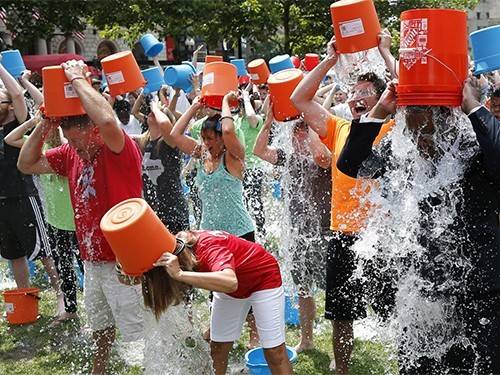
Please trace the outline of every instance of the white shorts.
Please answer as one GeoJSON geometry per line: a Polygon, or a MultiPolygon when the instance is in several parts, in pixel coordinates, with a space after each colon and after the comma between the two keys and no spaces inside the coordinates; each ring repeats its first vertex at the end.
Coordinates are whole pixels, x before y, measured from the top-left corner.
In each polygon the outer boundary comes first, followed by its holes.
{"type": "Polygon", "coordinates": [[[250,306],[252,306],[261,345],[264,348],[272,348],[283,344],[285,340],[284,303],[285,300],[283,287],[254,292],[248,298],[240,299],[232,297],[224,293],[214,292],[212,306],[210,328],[211,340],[215,342],[232,342],[238,340],[241,334],[242,327],[246,319],[250,306]]]}
{"type": "Polygon", "coordinates": [[[144,309],[142,299],[141,285],[130,286],[124,285],[119,282],[115,272],[115,262],[94,262],[84,261],[84,300],[88,321],[92,331],[98,331],[116,325],[120,331],[121,337],[124,341],[135,341],[143,338],[143,319],[144,309]]]}

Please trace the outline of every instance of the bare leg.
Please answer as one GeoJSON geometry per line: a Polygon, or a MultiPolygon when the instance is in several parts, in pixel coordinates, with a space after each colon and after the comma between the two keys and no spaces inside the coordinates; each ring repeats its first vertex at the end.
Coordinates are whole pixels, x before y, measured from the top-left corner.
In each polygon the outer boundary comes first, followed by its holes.
{"type": "Polygon", "coordinates": [[[294,373],[293,372],[292,366],[288,358],[286,351],[286,347],[284,343],[276,347],[264,349],[264,354],[267,362],[272,374],[286,375],[294,373]]]}
{"type": "Polygon", "coordinates": [[[53,259],[49,257],[45,257],[40,259],[44,267],[44,268],[48,275],[50,283],[56,294],[58,302],[57,305],[56,315],[61,315],[65,313],[64,302],[64,297],[60,288],[60,280],[53,259]]]}
{"type": "Polygon", "coordinates": [[[316,313],[316,308],[315,303],[313,297],[300,297],[299,295],[298,304],[300,316],[301,338],[300,344],[295,347],[297,354],[305,350],[309,350],[314,348],[313,325],[314,320],[316,313]]]}
{"type": "Polygon", "coordinates": [[[115,327],[110,327],[103,330],[93,332],[93,337],[95,344],[95,348],[93,362],[92,375],[104,375],[106,372],[106,368],[112,346],[115,339],[115,327]]]}
{"type": "Polygon", "coordinates": [[[215,375],[223,375],[226,373],[228,362],[228,357],[229,353],[232,348],[233,342],[217,342],[211,341],[210,345],[211,349],[211,355],[213,362],[213,366],[215,371],[215,375]]]}
{"type": "Polygon", "coordinates": [[[251,349],[260,346],[260,342],[258,333],[256,325],[255,318],[253,314],[248,314],[246,320],[247,324],[248,324],[250,340],[249,341],[248,349],[251,349]]]}
{"type": "Polygon", "coordinates": [[[354,341],[353,328],[353,320],[332,320],[333,330],[333,336],[332,336],[335,367],[337,375],[348,375],[348,367],[353,348],[354,341]]]}
{"type": "Polygon", "coordinates": [[[29,273],[28,263],[25,255],[23,257],[11,260],[11,263],[15,281],[18,288],[30,288],[29,273]]]}

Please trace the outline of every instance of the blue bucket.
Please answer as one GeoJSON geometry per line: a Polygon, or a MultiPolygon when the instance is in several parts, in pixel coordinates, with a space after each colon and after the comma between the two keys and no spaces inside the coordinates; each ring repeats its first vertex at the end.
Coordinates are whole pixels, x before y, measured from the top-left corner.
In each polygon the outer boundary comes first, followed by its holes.
{"type": "Polygon", "coordinates": [[[294,66],[289,55],[285,54],[286,55],[279,55],[274,57],[270,60],[269,61],[269,65],[270,69],[273,74],[283,70],[288,69],[294,68],[294,66]]]}
{"type": "Polygon", "coordinates": [[[159,42],[157,38],[154,35],[150,34],[146,34],[141,37],[139,41],[142,46],[146,56],[153,57],[154,57],[161,53],[164,47],[163,43],[159,42]]]}
{"type": "Polygon", "coordinates": [[[240,76],[248,76],[248,73],[246,67],[246,63],[244,59],[234,59],[230,60],[230,63],[236,66],[237,70],[237,75],[240,76]]]}
{"type": "Polygon", "coordinates": [[[18,78],[22,75],[22,73],[26,68],[23,60],[19,50],[9,50],[1,52],[2,58],[2,62],[1,62],[4,67],[13,77],[18,78]]]}
{"type": "Polygon", "coordinates": [[[103,69],[101,76],[101,90],[103,90],[107,88],[108,84],[107,85],[107,80],[103,69]]]}
{"type": "Polygon", "coordinates": [[[293,325],[296,326],[300,325],[300,317],[298,308],[296,307],[298,302],[298,297],[299,296],[295,295],[292,297],[286,294],[285,295],[285,323],[289,325],[293,325]]]}
{"type": "Polygon", "coordinates": [[[143,76],[146,81],[146,84],[144,88],[144,94],[146,95],[160,90],[164,82],[161,72],[156,66],[152,68],[146,69],[141,71],[143,76]]]}
{"type": "Polygon", "coordinates": [[[473,53],[475,69],[474,74],[477,75],[490,72],[500,68],[500,46],[499,42],[500,38],[500,25],[496,25],[473,32],[469,36],[473,53]]]}
{"type": "MultiPolygon", "coordinates": [[[[249,375],[272,375],[264,355],[264,350],[260,347],[248,351],[245,355],[245,359],[246,365],[249,370],[249,375]]],[[[293,365],[297,360],[297,354],[295,350],[291,347],[286,346],[286,349],[289,360],[293,365]]]]}
{"type": "Polygon", "coordinates": [[[191,63],[185,62],[180,65],[175,65],[169,66],[165,69],[164,73],[164,77],[165,83],[172,87],[181,89],[185,92],[188,93],[192,91],[192,83],[191,79],[192,75],[196,73],[196,70],[191,63]]]}

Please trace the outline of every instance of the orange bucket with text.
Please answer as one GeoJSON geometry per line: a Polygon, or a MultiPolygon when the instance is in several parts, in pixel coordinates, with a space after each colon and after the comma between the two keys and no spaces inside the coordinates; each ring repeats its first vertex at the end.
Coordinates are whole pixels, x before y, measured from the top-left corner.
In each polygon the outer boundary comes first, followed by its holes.
{"type": "Polygon", "coordinates": [[[224,62],[213,62],[204,66],[203,75],[201,94],[202,100],[206,106],[217,109],[221,109],[223,97],[229,92],[238,90],[238,83],[237,68],[232,64],[224,62]]]}
{"type": "Polygon", "coordinates": [[[300,116],[300,112],[295,108],[290,99],[293,92],[304,76],[303,72],[299,69],[294,68],[290,69],[286,69],[273,74],[269,77],[268,82],[269,91],[273,105],[273,112],[274,116],[277,121],[287,121],[292,120],[300,116]]]}
{"type": "Polygon", "coordinates": [[[101,60],[101,63],[111,96],[122,95],[135,90],[144,86],[146,82],[136,61],[131,51],[122,51],[108,56],[101,60]]]}
{"type": "Polygon", "coordinates": [[[363,51],[378,46],[378,35],[381,30],[380,25],[374,4],[372,0],[343,0],[333,3],[330,7],[331,16],[336,40],[336,47],[339,53],[351,53],[363,51]]]}
{"type": "Polygon", "coordinates": [[[211,63],[214,62],[223,62],[223,58],[222,56],[212,55],[206,55],[205,60],[205,64],[211,63]]]}
{"type": "Polygon", "coordinates": [[[50,66],[42,68],[44,107],[45,107],[44,114],[48,117],[64,117],[84,115],[86,112],[82,105],[80,99],[72,85],[66,77],[64,70],[61,66],[50,66]]]}
{"type": "Polygon", "coordinates": [[[172,235],[147,203],[142,198],[132,198],[121,202],[110,209],[102,218],[100,223],[100,227],[104,235],[122,268],[123,273],[132,276],[139,276],[153,268],[153,264],[164,252],[174,252],[176,245],[176,237],[172,235]]]}
{"type": "Polygon", "coordinates": [[[7,320],[11,324],[17,325],[18,324],[26,324],[35,322],[38,318],[39,306],[39,301],[40,299],[39,294],[40,290],[37,288],[23,288],[19,289],[6,290],[2,292],[4,298],[4,302],[7,320]]]}
{"type": "Polygon", "coordinates": [[[251,79],[254,84],[265,84],[270,74],[269,69],[264,59],[256,59],[248,63],[247,68],[250,75],[251,79]]]}
{"type": "Polygon", "coordinates": [[[415,9],[401,13],[400,55],[399,66],[399,83],[397,87],[397,101],[399,106],[421,105],[442,106],[460,106],[462,98],[462,87],[468,73],[468,48],[467,15],[464,11],[448,9],[415,9]]]}

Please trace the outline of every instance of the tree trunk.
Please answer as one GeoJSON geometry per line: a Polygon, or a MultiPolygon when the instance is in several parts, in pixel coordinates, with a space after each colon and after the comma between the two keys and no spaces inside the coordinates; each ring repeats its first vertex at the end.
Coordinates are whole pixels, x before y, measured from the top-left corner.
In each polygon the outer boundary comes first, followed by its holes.
{"type": "Polygon", "coordinates": [[[242,39],[240,35],[238,38],[238,58],[241,59],[242,57],[242,39]]]}
{"type": "Polygon", "coordinates": [[[283,3],[283,18],[284,40],[284,44],[283,48],[286,53],[291,54],[290,45],[290,8],[291,4],[290,1],[286,0],[283,3]]]}

